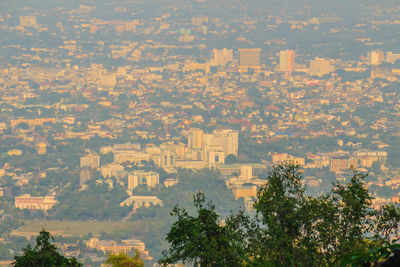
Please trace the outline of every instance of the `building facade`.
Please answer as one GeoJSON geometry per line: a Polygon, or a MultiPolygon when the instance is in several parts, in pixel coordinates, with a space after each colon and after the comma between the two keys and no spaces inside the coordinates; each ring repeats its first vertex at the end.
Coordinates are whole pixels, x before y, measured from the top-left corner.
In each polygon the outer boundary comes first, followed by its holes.
{"type": "Polygon", "coordinates": [[[41,210],[46,211],[50,209],[59,202],[55,200],[54,196],[46,196],[42,197],[38,196],[37,197],[29,195],[29,194],[19,196],[15,197],[15,208],[22,209],[37,210],[41,210]]]}
{"type": "Polygon", "coordinates": [[[242,49],[238,49],[238,51],[239,67],[248,68],[259,68],[261,65],[261,48],[243,49],[245,48],[242,49]]]}

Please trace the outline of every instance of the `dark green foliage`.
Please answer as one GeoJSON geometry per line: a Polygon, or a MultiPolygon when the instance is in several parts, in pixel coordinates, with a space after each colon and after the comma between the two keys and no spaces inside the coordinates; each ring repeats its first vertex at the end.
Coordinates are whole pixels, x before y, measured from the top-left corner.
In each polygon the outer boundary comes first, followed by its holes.
{"type": "Polygon", "coordinates": [[[376,216],[377,220],[376,229],[377,239],[383,240],[383,242],[390,242],[390,236],[393,235],[399,239],[400,225],[400,205],[396,204],[390,204],[384,206],[377,212],[376,216]]]}
{"type": "MultiPolygon", "coordinates": [[[[357,266],[369,267],[376,266],[376,263],[381,263],[385,261],[390,261],[388,258],[395,253],[399,254],[400,248],[400,244],[389,244],[391,245],[378,246],[368,247],[368,246],[356,249],[356,250],[346,254],[337,260],[337,265],[341,267],[359,267],[357,266]]],[[[387,265],[377,265],[380,266],[398,266],[397,264],[393,265],[392,263],[387,265]]]]}
{"type": "Polygon", "coordinates": [[[337,208],[337,212],[336,216],[338,225],[338,231],[337,235],[338,239],[338,243],[337,250],[339,255],[353,249],[355,244],[362,242],[364,236],[370,228],[369,226],[372,222],[369,218],[374,215],[370,206],[372,198],[364,182],[366,175],[359,173],[355,173],[350,183],[344,185],[338,183],[333,191],[333,199],[335,202],[337,208]]]}
{"type": "Polygon", "coordinates": [[[238,160],[236,156],[232,154],[229,154],[225,159],[225,164],[234,164],[238,162],[238,160]]]}
{"type": "Polygon", "coordinates": [[[195,199],[198,216],[193,218],[185,209],[175,208],[171,214],[179,218],[172,226],[166,238],[170,245],[169,251],[164,253],[164,258],[159,261],[164,264],[180,262],[192,262],[196,265],[206,266],[329,266],[345,262],[347,264],[371,263],[387,258],[394,248],[389,241],[390,237],[397,236],[399,230],[400,214],[400,205],[383,206],[378,212],[371,208],[372,197],[366,188],[365,181],[366,175],[355,172],[349,183],[336,183],[330,193],[317,196],[307,196],[301,180],[302,176],[298,171],[298,166],[289,164],[275,166],[268,176],[268,183],[259,189],[255,206],[257,216],[253,218],[240,212],[227,218],[225,227],[218,223],[219,216],[212,205],[204,206],[204,195],[200,192],[195,199]]]}
{"type": "Polygon", "coordinates": [[[5,216],[5,218],[3,218],[0,224],[0,234],[9,234],[12,230],[17,228],[23,224],[24,223],[17,218],[14,218],[10,216],[5,216]]]}
{"type": "Polygon", "coordinates": [[[168,247],[166,242],[159,242],[165,238],[173,222],[173,218],[170,216],[170,212],[178,203],[180,208],[185,209],[189,214],[193,214],[197,211],[193,206],[193,196],[200,190],[208,197],[213,200],[215,207],[215,211],[223,217],[229,216],[229,211],[233,210],[243,203],[235,199],[231,191],[226,186],[225,182],[214,172],[207,170],[202,170],[195,172],[185,169],[179,169],[177,176],[179,183],[171,187],[151,190],[145,194],[151,195],[155,195],[163,201],[163,206],[151,206],[148,208],[139,208],[136,213],[132,216],[131,220],[139,221],[146,225],[137,234],[143,236],[143,240],[150,251],[151,255],[155,258],[160,258],[162,255],[162,251],[168,247]]]}
{"type": "Polygon", "coordinates": [[[212,199],[217,211],[223,213],[234,209],[242,202],[235,200],[235,199],[232,193],[226,186],[225,182],[214,172],[207,170],[201,170],[196,173],[192,171],[180,169],[177,176],[179,183],[172,187],[162,189],[157,195],[164,203],[164,207],[166,207],[170,210],[178,204],[186,209],[193,211],[192,206],[192,202],[193,196],[200,190],[211,199],[212,199]]]}
{"type": "Polygon", "coordinates": [[[302,246],[298,246],[299,242],[303,241],[304,228],[308,218],[304,216],[305,198],[303,194],[304,190],[301,184],[301,176],[297,171],[297,167],[293,165],[287,166],[280,165],[273,169],[269,175],[268,184],[260,189],[258,193],[258,200],[255,205],[256,211],[261,215],[260,222],[268,227],[262,231],[262,249],[267,252],[265,255],[272,264],[276,265],[291,266],[297,261],[297,257],[305,256],[302,246]]]}
{"type": "Polygon", "coordinates": [[[74,258],[70,259],[66,258],[57,252],[57,249],[54,244],[52,244],[54,240],[50,233],[44,230],[42,230],[39,235],[36,239],[36,245],[32,248],[29,244],[23,251],[23,256],[15,256],[13,266],[18,267],[34,266],[39,267],[74,267],[83,266],[74,258]]]}
{"type": "MultiPolygon", "coordinates": [[[[171,245],[169,252],[164,252],[164,258],[159,262],[164,265],[181,261],[186,262],[190,262],[197,266],[241,266],[244,261],[246,256],[242,233],[239,229],[243,218],[234,216],[226,220],[226,225],[222,225],[219,221],[219,216],[215,211],[215,207],[211,202],[205,203],[205,198],[203,193],[199,192],[194,198],[194,205],[197,210],[197,217],[190,216],[187,211],[178,207],[174,208],[170,215],[178,217],[178,221],[173,224],[170,231],[167,235],[167,240],[171,245]]],[[[236,216],[242,216],[241,213],[236,216]]]]}
{"type": "Polygon", "coordinates": [[[107,259],[105,263],[110,265],[113,267],[142,267],[144,266],[144,262],[141,258],[140,253],[139,251],[135,249],[135,253],[133,257],[131,257],[128,255],[121,252],[121,253],[117,255],[113,255],[113,254],[108,255],[107,259]]]}
{"type": "Polygon", "coordinates": [[[60,204],[53,208],[52,213],[60,218],[65,218],[78,220],[94,218],[102,220],[106,220],[111,219],[116,220],[124,217],[132,209],[128,207],[121,207],[120,203],[128,197],[124,189],[118,183],[114,182],[114,187],[110,188],[107,184],[97,184],[92,180],[88,182],[88,189],[84,191],[64,191],[59,197],[60,204]]]}
{"type": "MultiPolygon", "coordinates": [[[[336,183],[330,194],[321,195],[317,197],[305,196],[303,187],[301,183],[302,176],[298,173],[298,166],[290,165],[277,165],[270,173],[268,177],[268,183],[260,189],[255,207],[257,211],[261,216],[260,220],[263,225],[261,233],[262,251],[261,255],[265,255],[265,261],[274,265],[294,266],[298,265],[305,266],[313,266],[330,265],[345,254],[352,250],[364,247],[367,241],[367,234],[374,230],[370,227],[374,224],[373,216],[377,213],[370,207],[372,199],[364,183],[366,175],[356,172],[347,184],[336,183]]],[[[387,226],[388,218],[381,224],[387,226]]],[[[387,231],[393,233],[392,228],[387,231]]],[[[392,213],[390,218],[396,215],[392,213]]]]}

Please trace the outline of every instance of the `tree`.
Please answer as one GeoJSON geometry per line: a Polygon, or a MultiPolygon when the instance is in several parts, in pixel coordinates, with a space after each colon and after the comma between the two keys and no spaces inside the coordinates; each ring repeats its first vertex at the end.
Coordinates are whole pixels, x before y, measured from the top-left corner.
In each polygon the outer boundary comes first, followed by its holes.
{"type": "Polygon", "coordinates": [[[305,189],[301,182],[302,176],[298,171],[299,166],[291,164],[282,164],[274,167],[268,176],[268,183],[258,191],[258,199],[255,205],[256,211],[262,217],[258,219],[262,225],[261,229],[261,247],[263,251],[260,255],[266,255],[264,260],[275,265],[294,266],[298,264],[308,266],[331,265],[337,259],[349,251],[364,246],[367,234],[371,229],[372,217],[374,213],[371,207],[371,197],[365,185],[365,179],[366,175],[355,172],[350,181],[344,184],[336,183],[331,193],[314,197],[305,195],[305,189]]]}
{"type": "Polygon", "coordinates": [[[384,242],[388,243],[391,239],[391,235],[398,237],[400,230],[400,204],[387,204],[382,207],[376,214],[377,219],[376,230],[376,234],[375,238],[384,242]]]}
{"type": "Polygon", "coordinates": [[[18,267],[34,266],[41,267],[53,267],[57,266],[66,267],[75,267],[82,266],[82,264],[78,263],[76,259],[74,258],[69,259],[58,253],[56,246],[54,244],[54,239],[51,234],[43,229],[37,237],[36,240],[36,245],[32,248],[29,244],[23,251],[23,256],[15,256],[14,259],[13,266],[18,267]]]}
{"type": "Polygon", "coordinates": [[[238,160],[236,156],[232,154],[229,154],[225,159],[225,164],[233,164],[237,163],[238,160]]]}
{"type": "Polygon", "coordinates": [[[304,188],[301,183],[301,174],[297,171],[299,166],[293,165],[277,165],[270,173],[268,177],[268,183],[259,190],[257,195],[258,199],[254,207],[260,216],[259,221],[264,227],[261,228],[261,241],[260,247],[263,251],[258,255],[265,255],[258,260],[275,265],[290,266],[294,266],[296,262],[303,262],[311,263],[315,254],[315,244],[309,234],[311,219],[305,211],[311,210],[311,202],[307,203],[304,193],[304,188]]]}
{"type": "Polygon", "coordinates": [[[108,255],[108,257],[105,263],[105,264],[110,265],[113,267],[143,267],[144,263],[142,259],[141,260],[140,252],[136,249],[135,248],[135,253],[133,257],[121,252],[120,254],[116,255],[112,254],[108,255]]]}
{"type": "Polygon", "coordinates": [[[181,262],[193,263],[194,266],[241,266],[246,260],[247,253],[244,238],[244,232],[242,228],[247,217],[241,212],[228,218],[224,224],[218,221],[219,216],[215,211],[215,207],[211,202],[205,203],[205,195],[200,191],[194,198],[194,205],[197,209],[197,216],[195,217],[189,215],[187,211],[176,206],[170,214],[179,218],[172,226],[171,229],[167,235],[166,239],[171,245],[169,251],[163,251],[163,258],[158,262],[164,266],[174,263],[181,262]]]}
{"type": "Polygon", "coordinates": [[[348,184],[336,184],[336,188],[333,189],[333,199],[337,208],[336,221],[338,223],[337,242],[337,254],[340,255],[345,253],[354,248],[356,244],[362,244],[366,234],[370,229],[370,225],[374,224],[370,218],[375,215],[374,212],[370,206],[371,204],[372,198],[364,182],[366,175],[361,173],[356,172],[353,176],[348,184]]]}
{"type": "Polygon", "coordinates": [[[198,266],[241,266],[245,265],[256,266],[330,266],[345,263],[365,264],[385,260],[391,253],[398,249],[398,245],[394,245],[389,241],[398,235],[400,216],[400,205],[383,206],[378,212],[371,208],[372,198],[365,184],[365,174],[355,172],[349,182],[335,184],[331,192],[317,196],[306,195],[298,165],[290,164],[276,165],[267,176],[268,182],[259,189],[255,206],[257,216],[253,218],[241,212],[228,217],[224,226],[217,222],[219,217],[210,201],[206,207],[204,194],[200,193],[193,200],[198,213],[197,217],[190,216],[186,210],[176,207],[171,214],[178,217],[167,236],[166,240],[170,243],[170,249],[164,253],[164,258],[159,261],[164,265],[179,262],[191,262],[198,266]]]}

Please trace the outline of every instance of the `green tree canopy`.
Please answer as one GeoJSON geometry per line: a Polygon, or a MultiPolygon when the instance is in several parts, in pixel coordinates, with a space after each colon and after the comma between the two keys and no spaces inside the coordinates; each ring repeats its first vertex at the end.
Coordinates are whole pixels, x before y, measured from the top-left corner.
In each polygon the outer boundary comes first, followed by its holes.
{"type": "Polygon", "coordinates": [[[173,224],[170,231],[167,235],[167,240],[171,245],[169,251],[164,251],[164,258],[159,261],[164,266],[168,264],[179,262],[189,262],[194,264],[194,266],[241,266],[245,261],[246,254],[242,235],[241,226],[245,220],[243,213],[239,213],[229,218],[223,223],[219,221],[219,216],[215,211],[215,206],[210,202],[206,203],[204,194],[200,191],[194,198],[194,205],[197,210],[197,216],[190,216],[187,211],[176,206],[171,213],[171,215],[178,217],[178,221],[173,224]]]}
{"type": "Polygon", "coordinates": [[[347,183],[337,183],[330,192],[316,197],[306,195],[299,167],[292,164],[276,165],[268,175],[268,182],[259,189],[254,207],[257,215],[252,217],[241,212],[229,216],[223,225],[219,222],[219,217],[210,201],[206,206],[204,194],[200,193],[194,198],[194,205],[197,209],[197,216],[190,216],[186,210],[175,207],[171,214],[178,218],[165,238],[170,244],[169,250],[164,252],[164,256],[159,262],[163,265],[180,262],[188,262],[198,266],[330,266],[345,263],[359,263],[363,254],[371,264],[387,258],[396,246],[392,246],[391,238],[397,236],[399,229],[400,207],[396,204],[385,206],[377,211],[371,208],[372,198],[365,184],[365,175],[356,171],[347,183]]]}
{"type": "Polygon", "coordinates": [[[143,267],[144,263],[142,259],[141,260],[140,252],[136,249],[135,248],[135,253],[133,257],[121,252],[121,253],[116,255],[112,254],[108,255],[108,257],[105,263],[106,265],[110,265],[113,267],[143,267]]]}
{"type": "Polygon", "coordinates": [[[50,233],[44,230],[42,230],[39,235],[36,239],[36,244],[33,248],[29,244],[23,251],[23,256],[15,256],[13,264],[14,267],[24,267],[28,266],[45,267],[78,267],[83,265],[78,263],[76,259],[74,258],[69,259],[58,253],[56,246],[53,244],[54,240],[50,233]]]}

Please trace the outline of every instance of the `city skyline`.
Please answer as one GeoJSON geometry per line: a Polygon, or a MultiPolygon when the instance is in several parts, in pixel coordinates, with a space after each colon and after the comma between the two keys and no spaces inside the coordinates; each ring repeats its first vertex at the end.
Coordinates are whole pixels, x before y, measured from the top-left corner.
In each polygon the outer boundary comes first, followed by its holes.
{"type": "Polygon", "coordinates": [[[371,0],[337,1],[318,0],[248,1],[227,0],[119,1],[6,0],[0,3],[0,217],[6,226],[0,233],[1,260],[10,261],[17,250],[27,243],[38,225],[52,225],[64,252],[96,267],[105,262],[106,254],[138,250],[149,266],[159,261],[166,245],[165,235],[171,223],[169,213],[177,203],[190,211],[194,195],[200,190],[210,197],[222,219],[241,207],[248,215],[253,212],[260,188],[268,183],[267,174],[278,164],[293,163],[298,165],[307,194],[311,197],[331,191],[334,183],[351,181],[353,170],[367,174],[365,185],[374,197],[370,204],[375,208],[400,202],[400,37],[396,35],[400,14],[400,8],[395,0],[376,2],[371,0]]]}

